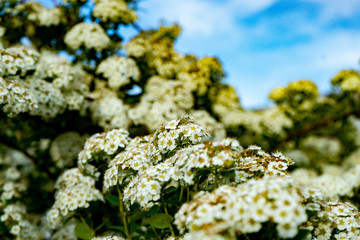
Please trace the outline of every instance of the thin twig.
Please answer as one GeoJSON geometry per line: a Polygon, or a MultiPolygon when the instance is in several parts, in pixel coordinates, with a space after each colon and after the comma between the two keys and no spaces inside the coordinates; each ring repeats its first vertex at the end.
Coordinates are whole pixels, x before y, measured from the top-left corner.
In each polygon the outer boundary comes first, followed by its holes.
{"type": "Polygon", "coordinates": [[[332,123],[342,119],[346,119],[352,115],[360,115],[360,110],[356,110],[344,114],[340,116],[336,117],[332,117],[326,118],[318,122],[303,127],[303,128],[292,133],[275,145],[274,149],[278,149],[280,148],[286,143],[297,138],[305,135],[312,131],[322,127],[324,127],[332,123]]]}

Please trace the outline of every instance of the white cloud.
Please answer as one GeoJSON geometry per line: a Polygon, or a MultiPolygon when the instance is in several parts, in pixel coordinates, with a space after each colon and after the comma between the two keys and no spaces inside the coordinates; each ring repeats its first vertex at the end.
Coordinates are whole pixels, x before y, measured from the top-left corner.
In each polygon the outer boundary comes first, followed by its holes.
{"type": "Polygon", "coordinates": [[[324,33],[319,37],[308,43],[295,46],[286,47],[259,52],[248,52],[242,55],[242,59],[227,67],[230,73],[228,81],[231,85],[235,86],[240,96],[242,104],[246,107],[264,106],[269,103],[266,97],[274,87],[281,86],[286,86],[289,82],[304,78],[312,80],[317,84],[320,90],[324,93],[330,90],[330,80],[337,72],[343,69],[359,69],[358,62],[360,55],[360,46],[358,43],[360,40],[360,33],[339,30],[328,33],[324,33]]]}
{"type": "Polygon", "coordinates": [[[360,1],[358,0],[347,0],[343,1],[337,0],[304,0],[302,1],[315,3],[320,6],[321,12],[319,18],[319,20],[324,21],[329,21],[340,17],[349,18],[353,17],[357,17],[360,7],[360,1]]]}
{"type": "Polygon", "coordinates": [[[153,19],[164,19],[168,22],[177,22],[184,28],[184,35],[199,36],[201,35],[210,37],[216,34],[230,33],[237,31],[237,26],[236,19],[240,16],[248,15],[267,8],[277,0],[260,0],[256,1],[250,0],[244,0],[240,1],[236,0],[220,1],[198,0],[184,0],[180,1],[176,0],[152,0],[145,2],[141,2],[140,7],[147,10],[146,14],[140,14],[141,21],[149,23],[153,19]]]}

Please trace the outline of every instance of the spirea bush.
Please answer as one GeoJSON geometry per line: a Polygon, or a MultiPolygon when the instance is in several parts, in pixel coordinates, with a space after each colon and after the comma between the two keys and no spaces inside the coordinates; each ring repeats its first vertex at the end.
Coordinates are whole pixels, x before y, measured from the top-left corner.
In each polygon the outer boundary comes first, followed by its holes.
{"type": "Polygon", "coordinates": [[[249,110],[243,109],[234,88],[221,81],[225,75],[219,59],[207,56],[200,59],[190,54],[185,55],[175,51],[174,44],[181,31],[179,25],[161,26],[156,29],[142,29],[137,23],[137,10],[140,3],[135,0],[72,0],[54,1],[54,8],[47,8],[34,1],[2,0],[0,4],[0,239],[52,239],[56,240],[75,239],[109,240],[138,239],[244,239],[286,239],[307,240],[360,239],[360,144],[358,119],[360,115],[360,74],[352,69],[343,70],[331,79],[332,91],[325,95],[320,94],[312,80],[302,79],[274,89],[268,96],[275,104],[267,109],[249,110]],[[122,32],[124,25],[138,31],[136,36],[124,43],[122,32]]]}

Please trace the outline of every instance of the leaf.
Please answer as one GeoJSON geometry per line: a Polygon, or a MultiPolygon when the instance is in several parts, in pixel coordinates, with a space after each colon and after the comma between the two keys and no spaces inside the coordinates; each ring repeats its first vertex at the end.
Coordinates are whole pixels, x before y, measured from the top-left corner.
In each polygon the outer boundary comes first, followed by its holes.
{"type": "Polygon", "coordinates": [[[93,229],[89,228],[88,226],[83,223],[79,221],[78,221],[75,228],[75,233],[78,238],[85,239],[89,239],[93,237],[95,233],[93,229]]]}
{"type": "Polygon", "coordinates": [[[7,231],[7,229],[5,225],[1,220],[0,223],[0,233],[3,233],[7,231]]]}
{"type": "Polygon", "coordinates": [[[69,222],[75,215],[71,215],[71,216],[65,219],[63,223],[63,226],[67,225],[69,222]]]}
{"type": "Polygon", "coordinates": [[[109,203],[113,205],[118,206],[120,205],[120,200],[118,196],[112,195],[106,195],[105,198],[109,203]]]}
{"type": "Polygon", "coordinates": [[[221,175],[228,178],[234,178],[235,176],[235,171],[233,170],[229,170],[231,171],[222,172],[221,175]]]}
{"type": "Polygon", "coordinates": [[[122,226],[112,226],[107,229],[118,231],[124,233],[125,233],[125,228],[122,226]]]}
{"type": "Polygon", "coordinates": [[[151,207],[150,211],[149,209],[150,216],[153,216],[158,213],[158,212],[160,208],[158,205],[153,205],[155,206],[151,207]]]}
{"type": "Polygon", "coordinates": [[[150,225],[156,228],[160,229],[164,229],[170,227],[171,227],[171,222],[173,221],[173,217],[167,214],[163,213],[158,213],[156,214],[150,218],[149,217],[149,221],[150,225]]]}
{"type": "Polygon", "coordinates": [[[164,190],[164,194],[168,194],[176,191],[178,189],[176,187],[172,186],[164,190]]]}
{"type": "Polygon", "coordinates": [[[96,231],[100,229],[111,220],[108,219],[104,221],[99,225],[95,228],[95,232],[96,231]]]}
{"type": "Polygon", "coordinates": [[[295,237],[294,240],[302,240],[307,239],[307,237],[310,233],[311,231],[307,229],[300,229],[298,233],[295,237]]]}

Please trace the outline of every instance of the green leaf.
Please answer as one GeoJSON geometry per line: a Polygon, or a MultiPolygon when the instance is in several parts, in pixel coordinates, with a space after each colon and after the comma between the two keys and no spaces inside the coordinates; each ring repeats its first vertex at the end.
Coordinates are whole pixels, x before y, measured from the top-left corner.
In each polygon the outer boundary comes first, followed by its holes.
{"type": "Polygon", "coordinates": [[[108,219],[106,220],[96,227],[95,230],[96,231],[100,229],[111,220],[108,219]]]}
{"type": "Polygon", "coordinates": [[[65,219],[63,223],[63,226],[67,225],[69,222],[75,215],[71,215],[71,216],[65,219]]]}
{"type": "Polygon", "coordinates": [[[149,211],[151,217],[152,216],[153,216],[158,213],[158,212],[160,208],[158,205],[154,205],[154,207],[153,205],[149,211]]]}
{"type": "Polygon", "coordinates": [[[171,222],[173,221],[173,217],[167,214],[163,213],[158,213],[156,214],[150,218],[149,217],[149,221],[150,225],[156,228],[160,229],[164,229],[170,227],[171,227],[171,222]]]}
{"type": "Polygon", "coordinates": [[[222,177],[223,176],[229,178],[234,178],[235,176],[235,171],[233,170],[229,170],[231,171],[221,172],[222,177]]]}
{"type": "Polygon", "coordinates": [[[124,226],[112,226],[107,229],[118,231],[124,233],[125,233],[125,229],[124,226]]]}
{"type": "Polygon", "coordinates": [[[120,200],[118,196],[112,195],[105,195],[105,199],[111,204],[117,206],[121,205],[120,204],[120,200]]]}
{"type": "Polygon", "coordinates": [[[89,228],[89,226],[88,226],[83,223],[79,221],[78,221],[75,228],[75,233],[78,238],[83,239],[89,239],[93,237],[95,233],[93,229],[89,228]]]}
{"type": "Polygon", "coordinates": [[[311,231],[307,229],[300,229],[298,233],[295,237],[294,240],[302,240],[307,239],[307,237],[310,233],[311,231]]]}
{"type": "Polygon", "coordinates": [[[0,223],[0,233],[3,233],[7,231],[7,229],[5,225],[1,220],[0,223]]]}
{"type": "Polygon", "coordinates": [[[168,194],[176,191],[178,189],[176,187],[172,186],[164,190],[164,194],[168,194]]]}

